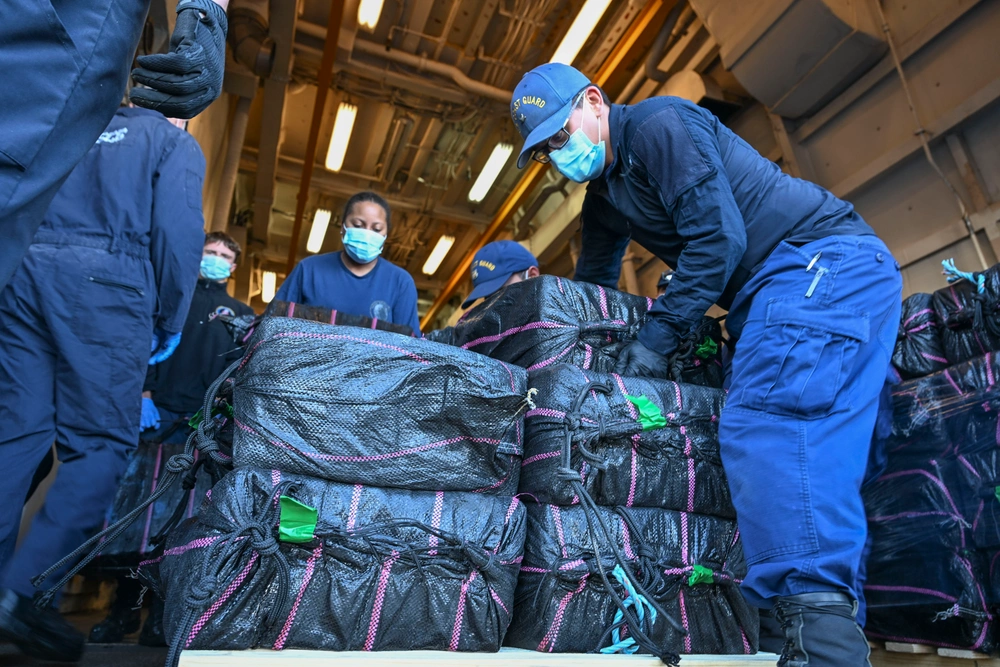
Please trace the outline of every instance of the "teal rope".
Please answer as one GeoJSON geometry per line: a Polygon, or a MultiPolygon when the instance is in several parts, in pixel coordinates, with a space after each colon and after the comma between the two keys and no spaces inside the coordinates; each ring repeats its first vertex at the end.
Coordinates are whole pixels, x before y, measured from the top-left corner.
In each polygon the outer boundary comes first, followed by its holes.
{"type": "Polygon", "coordinates": [[[967,280],[977,286],[977,292],[981,294],[985,292],[985,279],[984,275],[961,271],[957,268],[953,259],[942,260],[943,272],[946,277],[949,284],[963,280],[967,280]]]}
{"type": "MultiPolygon", "coordinates": [[[[649,629],[655,623],[657,614],[655,609],[644,596],[638,593],[632,585],[621,566],[617,564],[611,574],[625,589],[628,595],[624,602],[625,607],[634,606],[640,625],[644,625],[647,608],[649,613],[649,629]]],[[[613,645],[600,649],[601,654],[613,654],[618,653],[633,654],[640,648],[632,636],[621,639],[621,627],[616,627],[612,632],[613,645]]],[[[623,612],[619,608],[616,612],[613,623],[617,625],[623,620],[623,612]]],[[[648,628],[641,629],[648,634],[648,628]]]]}

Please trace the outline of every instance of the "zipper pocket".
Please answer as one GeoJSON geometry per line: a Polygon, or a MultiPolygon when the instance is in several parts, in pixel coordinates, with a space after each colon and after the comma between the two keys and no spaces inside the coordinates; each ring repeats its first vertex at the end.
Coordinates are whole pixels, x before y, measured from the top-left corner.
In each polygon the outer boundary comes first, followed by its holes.
{"type": "Polygon", "coordinates": [[[110,280],[91,276],[87,279],[94,283],[131,291],[140,296],[144,296],[144,290],[131,285],[110,280]]]}

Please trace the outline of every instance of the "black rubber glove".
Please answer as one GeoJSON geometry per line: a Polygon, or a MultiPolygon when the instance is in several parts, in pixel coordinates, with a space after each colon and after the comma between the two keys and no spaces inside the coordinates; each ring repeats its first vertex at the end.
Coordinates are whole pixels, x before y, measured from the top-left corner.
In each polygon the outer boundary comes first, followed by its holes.
{"type": "Polygon", "coordinates": [[[623,376],[660,378],[667,379],[669,374],[669,365],[667,357],[649,349],[637,340],[630,343],[620,352],[615,369],[616,373],[623,376]]]}
{"type": "Polygon", "coordinates": [[[133,80],[149,88],[134,88],[130,98],[136,105],[156,110],[171,118],[190,119],[205,109],[218,97],[222,88],[225,63],[225,46],[228,23],[225,11],[212,0],[180,0],[177,5],[177,18],[170,42],[170,53],[140,56],[137,60],[139,65],[132,73],[133,80]]]}

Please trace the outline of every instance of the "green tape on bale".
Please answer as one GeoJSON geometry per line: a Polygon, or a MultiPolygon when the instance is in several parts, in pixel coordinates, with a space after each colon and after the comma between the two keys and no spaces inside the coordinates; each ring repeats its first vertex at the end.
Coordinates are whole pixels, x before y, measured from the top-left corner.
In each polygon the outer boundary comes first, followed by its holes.
{"type": "Polygon", "coordinates": [[[715,356],[718,352],[718,346],[717,342],[709,337],[706,337],[703,342],[698,345],[694,352],[695,355],[703,359],[707,359],[715,356]]]}
{"type": "Polygon", "coordinates": [[[279,541],[300,544],[309,542],[313,540],[318,517],[317,509],[306,505],[290,497],[282,495],[280,499],[279,541]]]}
{"type": "Polygon", "coordinates": [[[658,406],[657,406],[645,396],[633,396],[625,394],[625,398],[638,408],[639,414],[638,419],[644,431],[661,428],[667,426],[667,421],[658,406]]]}
{"type": "Polygon", "coordinates": [[[997,498],[999,502],[1000,500],[1000,486],[996,486],[994,491],[996,499],[997,498]]]}
{"type": "Polygon", "coordinates": [[[714,584],[714,574],[712,570],[700,565],[694,565],[692,574],[689,576],[688,585],[693,587],[693,586],[701,584],[714,584]]]}

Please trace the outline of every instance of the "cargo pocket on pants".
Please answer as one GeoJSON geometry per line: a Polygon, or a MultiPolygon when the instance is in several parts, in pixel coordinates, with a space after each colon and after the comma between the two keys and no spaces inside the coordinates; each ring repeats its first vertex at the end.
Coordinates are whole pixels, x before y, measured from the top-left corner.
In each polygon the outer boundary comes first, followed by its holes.
{"type": "Polygon", "coordinates": [[[837,402],[852,371],[860,345],[869,339],[869,324],[867,315],[834,307],[816,307],[813,303],[803,304],[800,300],[790,301],[775,300],[768,304],[763,335],[750,359],[746,360],[739,381],[743,389],[741,404],[746,407],[777,415],[805,418],[819,418],[850,407],[848,400],[837,402]]]}

